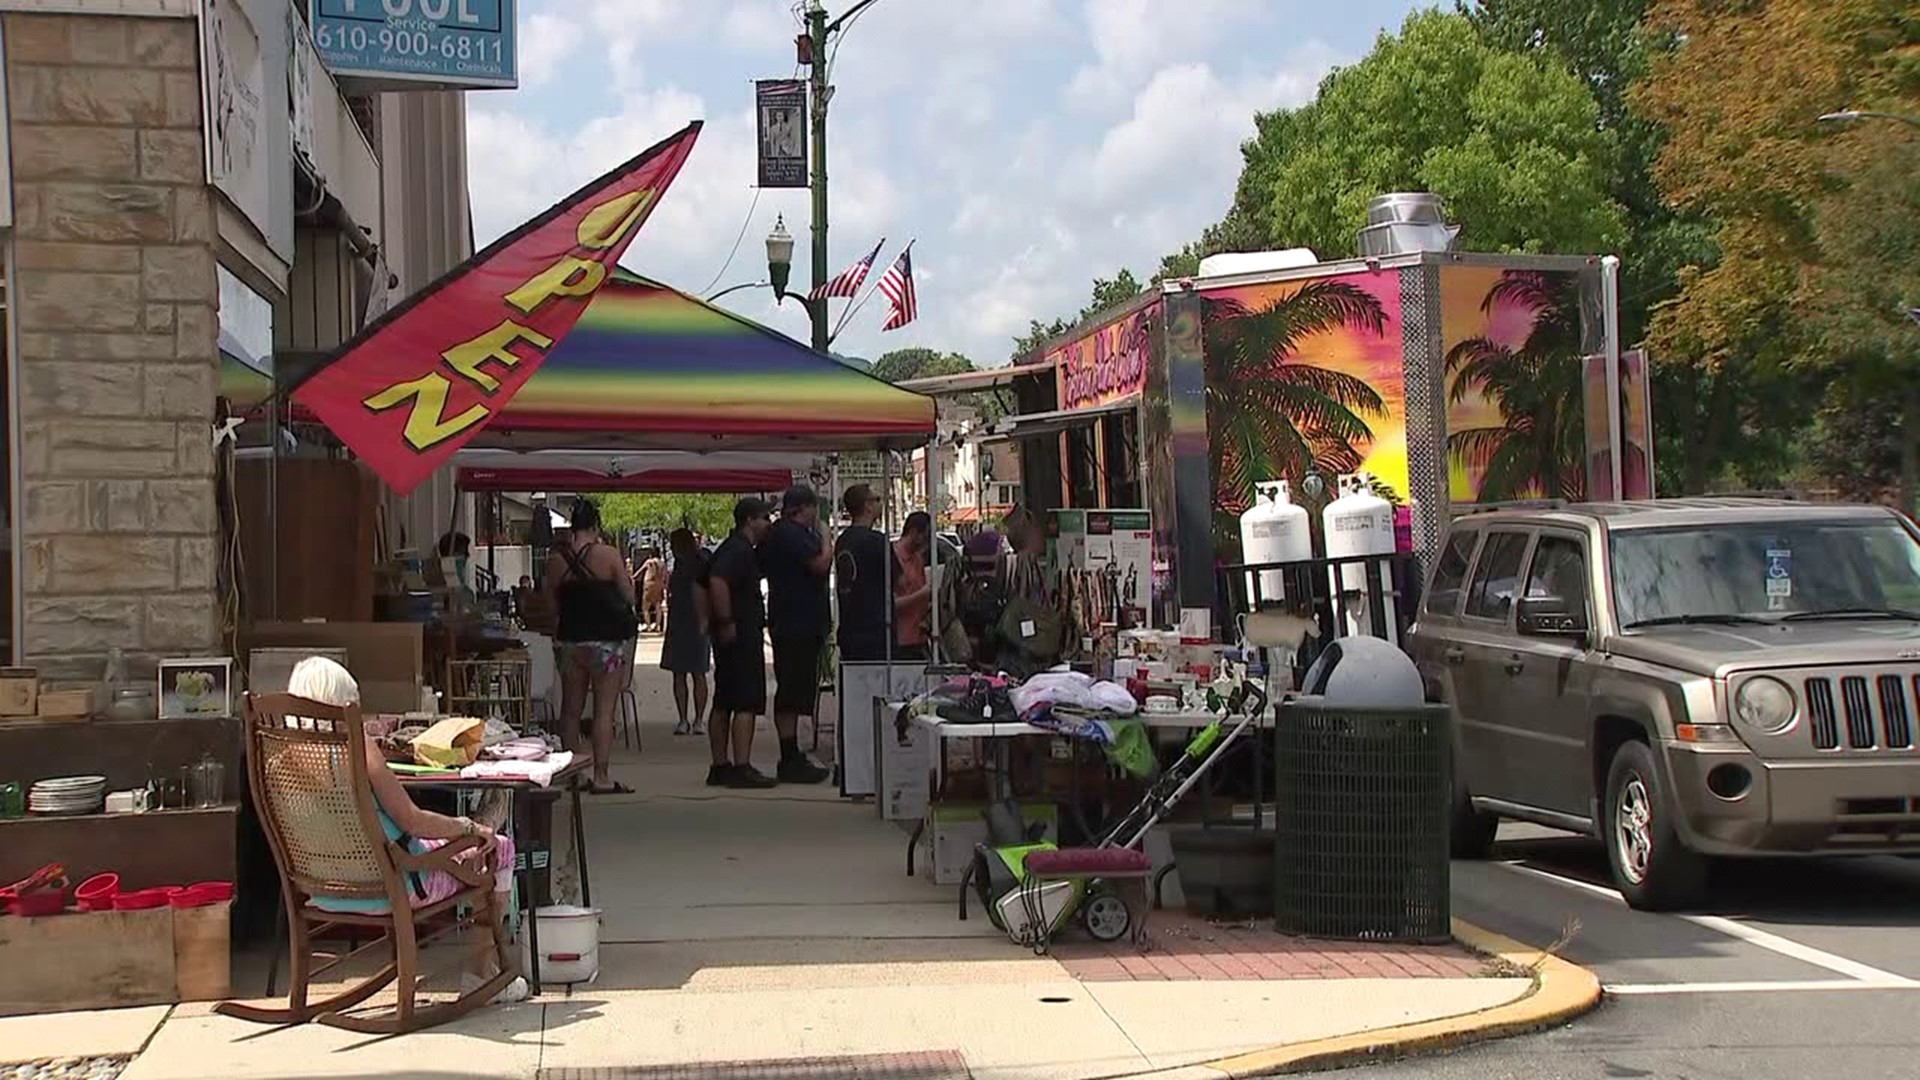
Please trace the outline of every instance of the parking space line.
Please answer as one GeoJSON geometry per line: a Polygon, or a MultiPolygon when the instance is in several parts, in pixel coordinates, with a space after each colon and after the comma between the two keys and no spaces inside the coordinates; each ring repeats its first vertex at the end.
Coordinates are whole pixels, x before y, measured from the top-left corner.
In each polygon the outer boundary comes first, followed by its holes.
{"type": "Polygon", "coordinates": [[[1731,982],[1620,984],[1606,984],[1603,988],[1605,993],[1612,996],[1648,996],[1709,993],[1823,992],[1828,991],[1882,991],[1920,988],[1920,984],[1892,986],[1854,979],[1837,980],[1786,980],[1731,982]]]}
{"type": "MultiPolygon", "coordinates": [[[[1769,951],[1846,976],[1865,989],[1920,988],[1918,981],[1809,946],[1732,919],[1716,915],[1680,914],[1678,918],[1769,951]]],[[[1575,878],[1563,876],[1510,860],[1498,864],[1521,874],[1587,892],[1625,906],[1625,899],[1617,890],[1575,878]]],[[[1712,984],[1648,984],[1654,986],[1707,985],[1712,984]]]]}

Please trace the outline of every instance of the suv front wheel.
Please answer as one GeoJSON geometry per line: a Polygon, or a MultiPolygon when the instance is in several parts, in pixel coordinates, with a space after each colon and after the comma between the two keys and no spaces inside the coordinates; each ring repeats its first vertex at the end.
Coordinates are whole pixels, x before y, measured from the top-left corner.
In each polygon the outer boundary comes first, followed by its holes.
{"type": "Polygon", "coordinates": [[[1609,769],[1602,831],[1614,880],[1629,905],[1641,910],[1667,910],[1695,905],[1705,897],[1708,873],[1707,858],[1685,847],[1675,826],[1672,802],[1659,777],[1650,747],[1641,741],[1629,741],[1617,749],[1609,769]]]}

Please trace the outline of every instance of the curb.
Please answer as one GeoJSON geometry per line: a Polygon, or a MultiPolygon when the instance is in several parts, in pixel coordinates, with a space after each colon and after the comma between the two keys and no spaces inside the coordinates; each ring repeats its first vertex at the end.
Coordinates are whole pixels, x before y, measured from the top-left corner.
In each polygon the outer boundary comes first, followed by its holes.
{"type": "Polygon", "coordinates": [[[1450,1048],[1541,1030],[1581,1016],[1599,1004],[1603,993],[1598,977],[1590,971],[1542,951],[1455,919],[1451,924],[1455,940],[1468,948],[1494,957],[1516,967],[1537,969],[1532,989],[1515,1000],[1488,1009],[1435,1020],[1296,1043],[1209,1062],[1204,1066],[1234,1080],[1345,1066],[1423,1051],[1450,1048]]]}

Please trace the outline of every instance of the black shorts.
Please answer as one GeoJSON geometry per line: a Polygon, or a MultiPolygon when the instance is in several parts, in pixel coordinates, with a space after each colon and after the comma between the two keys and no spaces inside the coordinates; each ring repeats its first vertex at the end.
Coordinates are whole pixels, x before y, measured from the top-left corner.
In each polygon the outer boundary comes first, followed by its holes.
{"type": "Polygon", "coordinates": [[[776,685],[774,708],[777,713],[811,716],[817,705],[819,685],[819,660],[824,647],[824,638],[817,634],[778,635],[773,638],[774,671],[776,685]]]}
{"type": "Polygon", "coordinates": [[[760,637],[757,633],[750,638],[743,638],[730,645],[713,642],[714,667],[713,710],[721,714],[763,714],[767,706],[765,657],[760,637]]]}

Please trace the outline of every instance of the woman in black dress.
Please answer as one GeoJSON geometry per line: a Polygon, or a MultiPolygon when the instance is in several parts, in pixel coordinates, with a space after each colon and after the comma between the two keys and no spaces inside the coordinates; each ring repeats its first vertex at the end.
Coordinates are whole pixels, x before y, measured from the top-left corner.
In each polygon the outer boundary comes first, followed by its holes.
{"type": "Polygon", "coordinates": [[[673,694],[678,713],[675,735],[704,734],[709,697],[708,673],[712,662],[708,631],[710,611],[706,588],[701,584],[706,557],[689,529],[681,528],[670,534],[670,549],[673,559],[666,590],[666,625],[660,666],[673,674],[673,694]],[[693,712],[689,716],[690,683],[693,712]]]}

